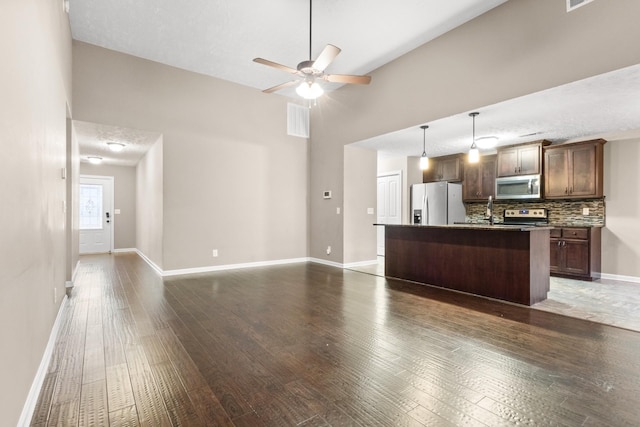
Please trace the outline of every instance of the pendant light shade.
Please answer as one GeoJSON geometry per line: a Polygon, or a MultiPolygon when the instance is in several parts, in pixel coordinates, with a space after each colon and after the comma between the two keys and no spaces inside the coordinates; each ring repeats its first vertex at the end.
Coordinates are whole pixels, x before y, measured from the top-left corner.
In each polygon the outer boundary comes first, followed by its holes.
{"type": "Polygon", "coordinates": [[[475,138],[475,118],[480,112],[473,112],[468,115],[472,117],[473,122],[472,139],[472,143],[470,149],[468,153],[468,159],[469,163],[478,163],[480,156],[479,151],[476,145],[475,138]]]}
{"type": "Polygon", "coordinates": [[[420,127],[423,131],[423,151],[421,156],[419,165],[421,170],[425,170],[428,169],[429,165],[429,158],[427,157],[426,150],[426,129],[430,126],[426,125],[424,125],[420,127]]]}

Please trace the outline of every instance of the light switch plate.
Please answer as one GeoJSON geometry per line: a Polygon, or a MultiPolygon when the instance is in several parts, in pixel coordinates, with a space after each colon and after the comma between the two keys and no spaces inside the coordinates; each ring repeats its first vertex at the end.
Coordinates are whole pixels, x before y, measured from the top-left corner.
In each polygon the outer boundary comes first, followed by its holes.
{"type": "Polygon", "coordinates": [[[114,209],[114,214],[120,214],[121,212],[121,210],[119,209],[114,209]]]}
{"type": "Polygon", "coordinates": [[[374,214],[374,208],[367,208],[367,214],[372,215],[374,214]]]}
{"type": "Polygon", "coordinates": [[[583,208],[582,211],[583,216],[588,216],[590,213],[589,208],[583,208]]]}

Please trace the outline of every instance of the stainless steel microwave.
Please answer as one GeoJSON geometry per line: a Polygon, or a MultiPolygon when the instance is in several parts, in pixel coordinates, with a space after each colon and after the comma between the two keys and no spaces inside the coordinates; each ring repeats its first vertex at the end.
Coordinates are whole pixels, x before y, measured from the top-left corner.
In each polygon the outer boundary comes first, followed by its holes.
{"type": "Polygon", "coordinates": [[[495,190],[496,198],[497,200],[520,199],[541,199],[541,175],[537,174],[535,175],[527,175],[496,178],[495,190]]]}

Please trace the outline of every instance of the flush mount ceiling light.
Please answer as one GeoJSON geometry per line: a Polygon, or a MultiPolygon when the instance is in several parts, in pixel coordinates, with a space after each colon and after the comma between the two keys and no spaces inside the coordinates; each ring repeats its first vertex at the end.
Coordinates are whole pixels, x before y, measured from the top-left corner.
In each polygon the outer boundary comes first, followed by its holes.
{"type": "Polygon", "coordinates": [[[430,126],[426,125],[420,126],[420,127],[423,131],[423,151],[421,156],[419,165],[421,170],[425,170],[428,169],[429,164],[429,160],[426,153],[426,129],[430,126]]]}
{"type": "Polygon", "coordinates": [[[107,145],[110,150],[114,152],[119,152],[123,150],[125,146],[124,144],[116,142],[108,142],[107,145]]]}
{"type": "Polygon", "coordinates": [[[493,136],[486,136],[484,137],[480,137],[476,139],[477,146],[481,149],[488,149],[495,148],[497,144],[498,138],[499,137],[493,136]]]}
{"type": "Polygon", "coordinates": [[[479,162],[479,151],[476,144],[475,137],[475,117],[481,113],[477,112],[473,112],[468,114],[472,118],[473,122],[472,139],[472,144],[468,153],[468,159],[469,163],[475,163],[479,162]]]}
{"type": "Polygon", "coordinates": [[[102,161],[102,157],[96,156],[88,156],[87,158],[90,163],[93,164],[100,164],[102,161]]]}

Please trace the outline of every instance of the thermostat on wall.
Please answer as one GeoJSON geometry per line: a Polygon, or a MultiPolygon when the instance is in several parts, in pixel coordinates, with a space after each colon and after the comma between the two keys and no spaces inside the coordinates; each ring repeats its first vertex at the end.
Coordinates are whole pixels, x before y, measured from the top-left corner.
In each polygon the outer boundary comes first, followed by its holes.
{"type": "Polygon", "coordinates": [[[330,199],[332,196],[331,191],[324,191],[323,194],[323,198],[326,199],[330,199]]]}

